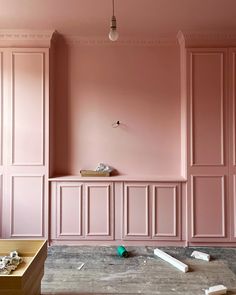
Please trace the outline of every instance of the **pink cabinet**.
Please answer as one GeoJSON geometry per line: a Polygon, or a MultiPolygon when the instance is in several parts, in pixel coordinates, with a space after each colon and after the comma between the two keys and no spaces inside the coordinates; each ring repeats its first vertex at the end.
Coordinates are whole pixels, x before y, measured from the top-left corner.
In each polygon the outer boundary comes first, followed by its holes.
{"type": "Polygon", "coordinates": [[[52,32],[43,34],[34,34],[29,38],[29,31],[22,35],[9,33],[3,41],[0,37],[0,43],[7,42],[11,39],[10,44],[15,44],[14,49],[6,45],[0,52],[0,126],[0,145],[1,149],[0,154],[0,175],[1,191],[0,206],[2,211],[1,222],[1,237],[6,238],[48,238],[48,180],[49,158],[49,49],[52,32]],[[37,39],[37,47],[32,48],[33,38],[37,39]]]}
{"type": "Polygon", "coordinates": [[[105,182],[92,182],[88,183],[78,182],[58,182],[52,184],[52,197],[51,202],[52,218],[51,222],[52,228],[51,232],[52,234],[51,238],[57,240],[110,240],[114,238],[114,217],[113,184],[105,182]]]}
{"type": "Polygon", "coordinates": [[[211,242],[228,241],[230,236],[229,229],[229,206],[228,181],[229,155],[228,151],[229,145],[228,141],[229,135],[228,108],[228,50],[225,48],[188,48],[186,51],[187,65],[187,122],[188,130],[187,135],[188,157],[188,204],[189,242],[211,242]]]}
{"type": "Polygon", "coordinates": [[[168,240],[168,241],[181,239],[181,210],[180,185],[177,183],[125,183],[124,187],[123,210],[123,238],[126,240],[168,240]]]}

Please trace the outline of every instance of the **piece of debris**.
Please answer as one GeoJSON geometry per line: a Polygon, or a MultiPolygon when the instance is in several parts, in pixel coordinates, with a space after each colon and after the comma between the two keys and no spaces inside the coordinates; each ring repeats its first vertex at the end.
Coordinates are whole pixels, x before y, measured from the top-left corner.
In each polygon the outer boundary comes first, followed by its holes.
{"type": "Polygon", "coordinates": [[[187,273],[189,269],[188,265],[187,265],[173,257],[169,255],[163,251],[159,249],[154,249],[154,255],[155,255],[168,262],[183,272],[187,273]]]}
{"type": "Polygon", "coordinates": [[[23,261],[21,257],[20,258],[17,251],[13,251],[12,253],[11,251],[9,256],[5,256],[0,258],[0,275],[9,275],[11,272],[12,271],[16,269],[19,264],[23,261]]]}
{"type": "Polygon", "coordinates": [[[215,295],[226,294],[227,292],[227,287],[226,287],[223,285],[215,285],[217,286],[208,287],[210,288],[205,290],[205,295],[215,295]]]}
{"type": "Polygon", "coordinates": [[[199,251],[193,251],[193,254],[192,252],[191,257],[195,257],[193,258],[204,260],[209,262],[210,260],[210,255],[199,251]]]}
{"type": "Polygon", "coordinates": [[[118,256],[126,258],[130,255],[129,254],[125,247],[123,246],[118,246],[117,248],[117,252],[118,256]]]}
{"type": "Polygon", "coordinates": [[[86,263],[80,263],[80,265],[76,268],[79,270],[81,270],[85,264],[86,263]]]}

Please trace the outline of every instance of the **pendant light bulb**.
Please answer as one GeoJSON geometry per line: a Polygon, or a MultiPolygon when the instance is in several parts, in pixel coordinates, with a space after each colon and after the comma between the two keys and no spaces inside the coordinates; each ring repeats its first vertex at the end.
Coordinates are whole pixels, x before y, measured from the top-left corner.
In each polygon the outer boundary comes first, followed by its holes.
{"type": "Polygon", "coordinates": [[[117,27],[116,18],[114,14],[114,0],[112,2],[113,13],[111,21],[109,36],[109,39],[112,41],[117,41],[117,40],[119,36],[119,35],[117,31],[117,27]]]}

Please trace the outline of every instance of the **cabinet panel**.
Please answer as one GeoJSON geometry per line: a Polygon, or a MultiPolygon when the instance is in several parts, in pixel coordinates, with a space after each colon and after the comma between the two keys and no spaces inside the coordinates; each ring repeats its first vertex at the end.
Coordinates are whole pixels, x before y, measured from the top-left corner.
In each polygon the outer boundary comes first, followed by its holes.
{"type": "Polygon", "coordinates": [[[44,237],[44,222],[43,218],[44,206],[44,177],[40,175],[23,175],[19,176],[12,176],[11,181],[10,220],[10,237],[44,237]]]}
{"type": "Polygon", "coordinates": [[[225,84],[226,74],[226,50],[198,50],[189,52],[189,67],[190,75],[189,79],[190,113],[190,147],[191,165],[206,166],[219,166],[225,164],[225,156],[224,154],[226,149],[224,145],[225,135],[225,114],[224,112],[225,108],[226,88],[225,84]]]}
{"type": "Polygon", "coordinates": [[[125,190],[123,206],[124,218],[123,216],[124,229],[124,233],[123,235],[125,239],[143,239],[150,238],[150,213],[149,215],[150,210],[149,205],[150,207],[149,196],[149,184],[134,184],[125,184],[125,190]]]}
{"type": "Polygon", "coordinates": [[[12,83],[11,87],[12,97],[12,158],[11,163],[14,165],[44,165],[44,89],[45,87],[44,82],[45,71],[44,67],[45,63],[45,56],[43,52],[16,52],[12,52],[11,60],[12,64],[12,83]]]}
{"type": "Polygon", "coordinates": [[[113,229],[114,225],[114,216],[113,212],[114,208],[113,201],[113,187],[111,183],[85,183],[85,222],[86,224],[85,235],[87,239],[113,239],[114,231],[113,229]]]}
{"type": "Polygon", "coordinates": [[[164,239],[180,239],[180,223],[179,225],[180,217],[180,203],[179,188],[177,184],[159,184],[153,186],[153,212],[152,216],[153,234],[153,238],[164,239]]]}
{"type": "Polygon", "coordinates": [[[60,238],[70,239],[71,238],[77,238],[81,237],[83,233],[82,228],[83,221],[82,204],[82,184],[72,183],[59,183],[57,186],[57,237],[60,238]]]}
{"type": "Polygon", "coordinates": [[[208,176],[192,176],[191,183],[191,214],[192,218],[191,223],[192,238],[226,238],[226,214],[225,216],[226,207],[225,176],[208,176]]]}

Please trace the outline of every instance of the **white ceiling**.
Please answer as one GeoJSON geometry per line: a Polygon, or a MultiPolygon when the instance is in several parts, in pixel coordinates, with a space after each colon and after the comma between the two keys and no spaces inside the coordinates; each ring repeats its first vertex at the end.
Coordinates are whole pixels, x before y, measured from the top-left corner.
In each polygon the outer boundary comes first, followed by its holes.
{"type": "MultiPolygon", "coordinates": [[[[146,38],[151,39],[163,36],[175,36],[178,30],[199,31],[217,31],[236,30],[236,0],[115,0],[115,14],[117,18],[119,33],[121,37],[128,38],[146,38]]],[[[112,10],[111,0],[0,0],[0,29],[30,29],[34,30],[49,29],[56,29],[59,33],[77,35],[84,37],[92,37],[90,36],[102,37],[107,34],[112,10]]]]}

